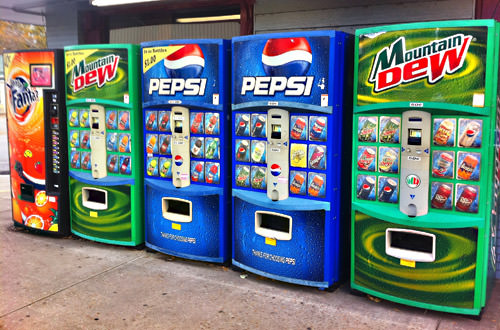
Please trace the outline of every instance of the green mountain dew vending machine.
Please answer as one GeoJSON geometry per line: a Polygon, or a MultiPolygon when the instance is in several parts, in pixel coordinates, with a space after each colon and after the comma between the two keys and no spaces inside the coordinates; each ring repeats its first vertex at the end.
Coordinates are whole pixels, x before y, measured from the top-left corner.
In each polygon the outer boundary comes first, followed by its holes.
{"type": "Polygon", "coordinates": [[[96,45],[73,46],[65,48],[68,143],[70,197],[71,209],[71,228],[73,233],[84,238],[101,242],[122,245],[137,245],[144,242],[142,157],[142,122],[140,100],[139,47],[134,45],[118,44],[96,45]]]}
{"type": "Polygon", "coordinates": [[[500,24],[490,20],[415,23],[362,29],[356,32],[352,197],[352,245],[351,288],[388,300],[423,308],[462,314],[479,315],[485,305],[494,282],[496,263],[495,240],[498,221],[500,103],[498,85],[500,24]]]}

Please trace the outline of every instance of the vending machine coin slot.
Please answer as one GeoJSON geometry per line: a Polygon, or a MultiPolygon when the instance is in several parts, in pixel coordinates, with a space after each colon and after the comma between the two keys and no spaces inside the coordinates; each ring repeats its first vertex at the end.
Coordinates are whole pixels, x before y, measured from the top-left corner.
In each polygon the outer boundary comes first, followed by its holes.
{"type": "Polygon", "coordinates": [[[264,237],[271,238],[278,240],[291,240],[292,236],[292,217],[282,214],[274,212],[262,211],[255,211],[255,233],[264,237]]]}
{"type": "Polygon", "coordinates": [[[91,125],[90,140],[91,149],[92,171],[92,175],[95,179],[102,178],[107,176],[106,159],[106,139],[105,116],[105,110],[103,106],[94,104],[90,106],[90,121],[91,125]]]}
{"type": "Polygon", "coordinates": [[[171,151],[173,160],[172,171],[172,181],[174,186],[178,188],[190,186],[190,149],[189,110],[190,109],[183,107],[176,106],[172,108],[172,113],[173,125],[171,125],[172,136],[171,151]]]}
{"type": "Polygon", "coordinates": [[[181,222],[186,223],[192,221],[192,201],[177,198],[163,197],[162,200],[162,216],[166,219],[175,222],[181,222]]]}
{"type": "Polygon", "coordinates": [[[402,113],[401,166],[400,208],[401,213],[407,214],[410,217],[422,216],[428,213],[429,170],[430,148],[431,124],[431,114],[421,111],[407,111],[402,113]]]}
{"type": "Polygon", "coordinates": [[[434,234],[408,229],[394,228],[386,228],[386,254],[401,259],[422,262],[433,262],[435,259],[436,237],[434,234]]]}
{"type": "Polygon", "coordinates": [[[108,208],[108,204],[107,191],[102,189],[95,188],[89,187],[82,187],[82,205],[90,209],[95,210],[105,210],[108,208]]]}
{"type": "Polygon", "coordinates": [[[288,111],[280,109],[269,109],[268,114],[267,131],[271,133],[268,135],[266,155],[267,153],[267,176],[268,180],[267,195],[273,201],[283,200],[289,197],[289,187],[288,183],[289,179],[289,115],[288,111]]]}

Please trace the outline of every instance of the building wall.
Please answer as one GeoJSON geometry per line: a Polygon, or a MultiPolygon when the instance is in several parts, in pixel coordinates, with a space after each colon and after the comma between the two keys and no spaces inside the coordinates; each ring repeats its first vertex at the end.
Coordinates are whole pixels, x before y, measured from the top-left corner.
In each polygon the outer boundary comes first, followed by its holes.
{"type": "Polygon", "coordinates": [[[65,46],[78,44],[78,13],[75,7],[75,4],[69,5],[59,5],[47,6],[46,17],[46,24],[47,44],[48,48],[62,48],[65,46]]]}

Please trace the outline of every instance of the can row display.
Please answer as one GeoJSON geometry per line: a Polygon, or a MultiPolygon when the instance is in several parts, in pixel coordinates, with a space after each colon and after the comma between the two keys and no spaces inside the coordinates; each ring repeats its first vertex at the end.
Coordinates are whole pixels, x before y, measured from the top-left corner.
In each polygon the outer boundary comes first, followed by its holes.
{"type": "MultiPolygon", "coordinates": [[[[106,124],[106,128],[110,130],[130,130],[130,111],[111,110],[107,110],[105,116],[106,124]]],[[[69,127],[73,127],[90,128],[89,111],[88,109],[69,109],[68,112],[68,119],[69,127]]]]}
{"type": "MultiPolygon", "coordinates": [[[[191,181],[198,183],[219,184],[220,180],[220,163],[214,162],[195,161],[191,161],[190,170],[190,175],[191,181]]],[[[148,157],[147,160],[146,172],[148,176],[165,178],[172,179],[172,158],[162,157],[148,157]]]]}
{"type": "MultiPolygon", "coordinates": [[[[217,112],[191,112],[189,122],[191,135],[192,134],[220,135],[220,114],[217,112]]],[[[171,111],[163,110],[149,110],[145,112],[145,130],[150,131],[171,132],[171,111]]]]}

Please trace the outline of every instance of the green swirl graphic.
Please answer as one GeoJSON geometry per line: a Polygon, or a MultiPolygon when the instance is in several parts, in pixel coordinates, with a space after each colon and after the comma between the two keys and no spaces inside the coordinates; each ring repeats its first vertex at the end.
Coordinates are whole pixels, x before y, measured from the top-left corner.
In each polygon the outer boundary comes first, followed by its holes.
{"type": "Polygon", "coordinates": [[[70,188],[72,201],[71,218],[73,230],[88,236],[109,240],[122,241],[131,241],[131,214],[130,185],[112,186],[103,187],[86,184],[70,178],[70,188]],[[82,187],[93,187],[106,190],[108,198],[108,209],[95,211],[82,205],[82,187]],[[90,216],[92,210],[97,213],[97,217],[90,216]]]}
{"type": "Polygon", "coordinates": [[[468,106],[472,106],[473,94],[480,94],[485,92],[485,80],[487,27],[468,27],[462,28],[417,29],[404,32],[405,42],[407,51],[427,44],[435,40],[439,40],[457,34],[469,35],[473,37],[468,50],[464,64],[459,70],[452,74],[447,74],[438,82],[430,84],[426,78],[417,80],[409,83],[404,83],[396,87],[377,93],[373,91],[374,85],[368,81],[369,76],[375,57],[384,47],[388,47],[402,35],[403,31],[386,32],[377,36],[367,35],[361,35],[359,39],[358,76],[358,94],[357,105],[360,106],[379,103],[412,101],[441,102],[468,106]]]}
{"type": "Polygon", "coordinates": [[[476,265],[477,229],[473,228],[445,229],[447,230],[412,227],[394,224],[371,217],[356,211],[355,218],[355,261],[354,282],[360,286],[396,297],[431,304],[461,308],[473,308],[476,265]],[[436,235],[436,250],[434,262],[416,262],[415,268],[400,265],[400,259],[385,254],[385,229],[394,227],[421,231],[436,235]]]}

